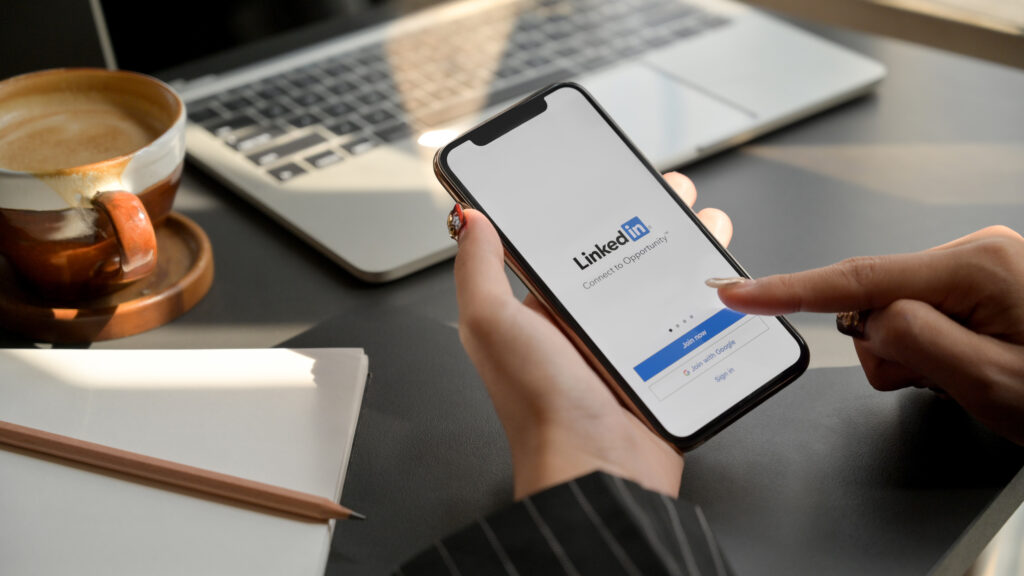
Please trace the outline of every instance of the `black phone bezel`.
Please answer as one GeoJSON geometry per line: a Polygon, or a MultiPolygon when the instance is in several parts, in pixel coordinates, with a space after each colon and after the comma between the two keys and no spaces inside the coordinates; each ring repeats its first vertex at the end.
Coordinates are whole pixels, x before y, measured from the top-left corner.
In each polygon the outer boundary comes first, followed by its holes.
{"type": "Polygon", "coordinates": [[[487,211],[477,201],[449,167],[447,158],[451,150],[467,142],[488,144],[547,110],[547,105],[540,106],[536,103],[559,89],[574,89],[582,95],[704,235],[740,276],[751,277],[700,221],[696,215],[680,198],[607,113],[583,87],[573,82],[560,82],[541,89],[454,139],[436,152],[434,159],[434,169],[442,183],[456,201],[480,211],[491,221],[499,235],[507,256],[514,261],[513,270],[519,275],[517,267],[529,278],[521,278],[528,287],[551,308],[574,333],[609,375],[615,380],[614,384],[626,395],[660,436],[673,444],[681,451],[692,450],[792,382],[805,371],[809,363],[809,350],[803,338],[783,316],[776,317],[799,346],[800,354],[797,361],[689,436],[681,437],[669,433],[614,366],[510,241],[487,211]]]}

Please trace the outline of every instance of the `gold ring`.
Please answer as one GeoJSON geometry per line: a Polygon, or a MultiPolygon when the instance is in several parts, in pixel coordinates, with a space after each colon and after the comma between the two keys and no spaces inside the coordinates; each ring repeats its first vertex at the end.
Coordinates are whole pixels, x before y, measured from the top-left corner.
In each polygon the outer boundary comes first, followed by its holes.
{"type": "Polygon", "coordinates": [[[863,339],[865,336],[866,323],[871,310],[863,310],[861,311],[841,312],[836,315],[836,326],[839,332],[854,338],[863,339]]]}

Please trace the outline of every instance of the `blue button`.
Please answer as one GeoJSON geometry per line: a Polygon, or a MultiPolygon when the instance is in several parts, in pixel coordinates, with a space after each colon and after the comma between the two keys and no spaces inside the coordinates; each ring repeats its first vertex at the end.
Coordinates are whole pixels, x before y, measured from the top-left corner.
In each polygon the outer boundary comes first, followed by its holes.
{"type": "Polygon", "coordinates": [[[728,328],[746,315],[727,309],[723,309],[672,342],[633,368],[637,374],[646,382],[672,365],[700,346],[728,328]]]}

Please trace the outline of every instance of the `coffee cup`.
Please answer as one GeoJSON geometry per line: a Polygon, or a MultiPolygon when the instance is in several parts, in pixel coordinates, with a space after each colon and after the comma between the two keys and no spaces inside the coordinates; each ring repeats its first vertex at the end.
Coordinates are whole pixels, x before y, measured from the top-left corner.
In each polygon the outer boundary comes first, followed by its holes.
{"type": "Polygon", "coordinates": [[[130,72],[95,69],[59,69],[26,74],[0,81],[0,253],[17,274],[43,298],[74,301],[107,294],[149,275],[157,265],[157,244],[154,230],[169,214],[181,176],[185,152],[185,105],[170,87],[155,78],[130,72]]]}

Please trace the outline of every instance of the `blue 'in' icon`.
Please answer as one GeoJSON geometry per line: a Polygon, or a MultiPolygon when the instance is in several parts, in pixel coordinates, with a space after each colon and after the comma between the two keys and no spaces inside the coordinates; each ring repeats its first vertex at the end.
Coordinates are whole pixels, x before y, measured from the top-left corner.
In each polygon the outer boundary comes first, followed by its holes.
{"type": "Polygon", "coordinates": [[[621,228],[631,240],[635,241],[649,233],[648,227],[641,221],[639,217],[635,217],[628,221],[621,226],[621,228]]]}

